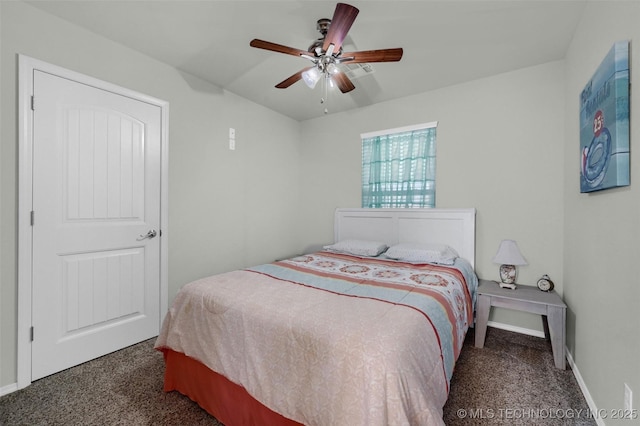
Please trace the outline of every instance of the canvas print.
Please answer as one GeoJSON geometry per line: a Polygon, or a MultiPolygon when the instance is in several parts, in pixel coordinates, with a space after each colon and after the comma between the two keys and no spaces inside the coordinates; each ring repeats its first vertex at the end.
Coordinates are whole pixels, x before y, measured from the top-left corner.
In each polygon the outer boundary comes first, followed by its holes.
{"type": "Polygon", "coordinates": [[[580,179],[580,188],[583,193],[596,191],[614,187],[630,185],[629,158],[629,97],[630,93],[629,76],[629,41],[616,42],[582,92],[580,100],[580,160],[581,164],[580,179]]]}

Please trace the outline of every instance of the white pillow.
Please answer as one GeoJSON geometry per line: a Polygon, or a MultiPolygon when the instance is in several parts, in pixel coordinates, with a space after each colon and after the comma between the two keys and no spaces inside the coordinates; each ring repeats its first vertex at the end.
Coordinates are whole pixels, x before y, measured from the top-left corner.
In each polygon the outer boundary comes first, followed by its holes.
{"type": "Polygon", "coordinates": [[[324,246],[324,249],[331,251],[345,253],[362,256],[377,256],[384,252],[388,247],[385,243],[376,241],[358,240],[351,239],[349,240],[344,240],[331,245],[324,246]]]}
{"type": "Polygon", "coordinates": [[[416,243],[403,243],[392,246],[385,252],[385,256],[393,259],[410,262],[420,262],[435,263],[449,265],[453,265],[458,255],[456,251],[448,245],[442,244],[416,243]]]}

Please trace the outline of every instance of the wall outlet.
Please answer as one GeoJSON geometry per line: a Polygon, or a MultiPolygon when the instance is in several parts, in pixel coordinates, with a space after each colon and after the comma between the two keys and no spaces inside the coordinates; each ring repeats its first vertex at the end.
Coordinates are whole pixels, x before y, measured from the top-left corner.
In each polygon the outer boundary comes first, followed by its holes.
{"type": "Polygon", "coordinates": [[[236,146],[236,142],[235,139],[229,139],[229,149],[231,150],[235,150],[236,146]]]}
{"type": "Polygon", "coordinates": [[[627,412],[631,412],[633,408],[632,407],[632,400],[633,402],[632,392],[631,388],[625,383],[624,384],[624,410],[627,412]]]}

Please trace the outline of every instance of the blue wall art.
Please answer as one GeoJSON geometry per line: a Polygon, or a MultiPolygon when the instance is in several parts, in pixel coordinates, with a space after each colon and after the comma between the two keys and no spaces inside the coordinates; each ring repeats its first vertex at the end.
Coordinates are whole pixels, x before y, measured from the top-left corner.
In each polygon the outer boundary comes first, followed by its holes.
{"type": "Polygon", "coordinates": [[[630,184],[629,98],[630,94],[629,75],[629,41],[616,42],[581,93],[580,100],[580,188],[582,193],[591,192],[630,184]]]}

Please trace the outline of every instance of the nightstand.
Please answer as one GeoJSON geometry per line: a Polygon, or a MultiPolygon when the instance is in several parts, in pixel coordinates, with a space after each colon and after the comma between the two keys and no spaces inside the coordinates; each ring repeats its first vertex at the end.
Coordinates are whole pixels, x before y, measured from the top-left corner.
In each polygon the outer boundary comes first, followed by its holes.
{"type": "Polygon", "coordinates": [[[560,369],[565,369],[566,362],[565,355],[566,338],[565,334],[566,324],[566,305],[561,298],[555,291],[547,292],[540,291],[537,287],[519,284],[515,290],[501,288],[497,282],[486,280],[479,280],[478,295],[476,312],[475,343],[476,348],[483,348],[490,311],[492,306],[527,312],[542,315],[543,324],[546,338],[550,339],[554,358],[555,366],[560,369]]]}

